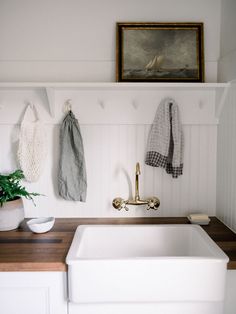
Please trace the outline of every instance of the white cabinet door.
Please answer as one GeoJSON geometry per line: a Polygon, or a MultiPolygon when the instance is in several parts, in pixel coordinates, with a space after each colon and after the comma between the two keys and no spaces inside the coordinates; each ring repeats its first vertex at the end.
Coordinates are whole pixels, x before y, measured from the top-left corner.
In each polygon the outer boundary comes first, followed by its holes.
{"type": "Polygon", "coordinates": [[[225,303],[224,314],[235,314],[236,312],[236,293],[235,295],[236,289],[236,270],[229,270],[227,271],[226,284],[225,303]]]}
{"type": "Polygon", "coordinates": [[[3,314],[67,314],[67,282],[66,278],[67,274],[64,272],[0,272],[0,313],[3,314]]]}

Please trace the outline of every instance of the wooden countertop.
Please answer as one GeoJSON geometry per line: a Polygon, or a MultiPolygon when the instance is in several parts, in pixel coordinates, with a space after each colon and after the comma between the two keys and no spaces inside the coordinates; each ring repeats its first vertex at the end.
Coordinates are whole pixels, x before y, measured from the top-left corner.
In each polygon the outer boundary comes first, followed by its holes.
{"type": "MultiPolygon", "coordinates": [[[[66,271],[67,267],[65,263],[65,259],[71,243],[75,231],[78,225],[85,224],[184,224],[189,223],[186,217],[170,218],[57,218],[54,227],[50,232],[43,234],[34,234],[24,226],[20,229],[6,232],[0,232],[0,271],[66,271]]],[[[236,234],[233,232],[215,217],[211,217],[211,223],[207,226],[202,227],[209,235],[221,248],[229,257],[228,269],[236,269],[236,234]]]]}

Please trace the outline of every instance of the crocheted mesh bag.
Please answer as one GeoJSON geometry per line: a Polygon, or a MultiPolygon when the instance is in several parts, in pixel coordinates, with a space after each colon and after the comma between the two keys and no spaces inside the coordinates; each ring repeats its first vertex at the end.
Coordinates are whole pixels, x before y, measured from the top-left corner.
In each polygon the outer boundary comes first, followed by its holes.
{"type": "Polygon", "coordinates": [[[22,121],[20,129],[19,142],[18,152],[17,154],[19,165],[23,172],[27,181],[32,182],[36,182],[39,178],[42,172],[45,163],[47,152],[47,139],[45,127],[41,122],[38,116],[37,110],[29,105],[26,110],[22,121]]]}

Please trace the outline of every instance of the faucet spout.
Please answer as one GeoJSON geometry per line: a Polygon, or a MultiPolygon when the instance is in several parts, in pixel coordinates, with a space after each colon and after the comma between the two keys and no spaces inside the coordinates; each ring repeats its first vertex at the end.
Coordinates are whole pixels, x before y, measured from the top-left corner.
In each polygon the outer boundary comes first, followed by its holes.
{"type": "Polygon", "coordinates": [[[140,165],[138,161],[136,164],[136,175],[140,175],[141,173],[140,169],[140,165]]]}
{"type": "Polygon", "coordinates": [[[140,165],[137,161],[136,165],[136,169],[135,184],[135,201],[139,201],[140,200],[139,189],[139,176],[141,173],[140,169],[140,165]]]}

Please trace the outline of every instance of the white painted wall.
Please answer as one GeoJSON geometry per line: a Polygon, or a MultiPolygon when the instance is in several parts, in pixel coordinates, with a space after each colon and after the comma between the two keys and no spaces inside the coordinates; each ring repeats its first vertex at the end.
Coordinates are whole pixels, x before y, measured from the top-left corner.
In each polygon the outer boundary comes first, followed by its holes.
{"type": "Polygon", "coordinates": [[[216,214],[223,222],[236,231],[236,195],[235,191],[236,187],[236,166],[235,162],[236,158],[236,140],[235,142],[236,134],[236,82],[230,87],[219,122],[218,130],[217,143],[218,148],[217,155],[217,209],[216,214]]]}
{"type": "Polygon", "coordinates": [[[25,202],[26,216],[87,217],[118,217],[141,216],[185,216],[189,213],[203,211],[210,215],[215,215],[216,187],[216,142],[217,128],[215,116],[215,90],[195,90],[147,89],[141,90],[79,90],[62,89],[56,91],[55,108],[55,119],[49,116],[43,92],[39,90],[1,90],[0,95],[0,102],[3,107],[0,113],[0,140],[1,144],[0,161],[0,172],[10,171],[17,167],[16,157],[18,122],[24,110],[26,100],[38,105],[39,110],[47,128],[49,143],[49,152],[44,172],[39,182],[27,185],[31,191],[36,191],[47,196],[38,198],[36,209],[29,201],[25,202]],[[184,175],[175,180],[162,169],[143,165],[149,129],[154,117],[156,109],[161,99],[167,96],[171,96],[179,103],[185,136],[184,175]],[[63,103],[68,98],[72,98],[73,110],[81,125],[81,130],[84,142],[88,179],[88,195],[86,203],[64,201],[58,195],[57,188],[59,125],[63,117],[63,103]],[[131,197],[134,190],[134,182],[135,164],[138,160],[141,164],[140,189],[141,197],[159,196],[161,202],[160,211],[147,211],[142,208],[130,208],[129,212],[115,210],[111,205],[113,198],[119,196],[125,198],[131,197]],[[104,105],[104,109],[98,104],[101,100],[104,105]],[[137,109],[132,105],[134,101],[137,109]]]}
{"type": "MultiPolygon", "coordinates": [[[[115,77],[115,22],[120,21],[203,21],[205,26],[205,45],[206,77],[207,81],[215,81],[217,77],[217,62],[220,51],[220,14],[221,4],[220,0],[178,0],[178,4],[172,0],[123,1],[107,0],[96,1],[90,0],[52,0],[32,1],[0,0],[0,81],[7,81],[51,81],[113,81],[115,77]]],[[[50,196],[39,199],[39,206],[35,209],[27,202],[26,211],[28,216],[48,215],[63,216],[106,216],[119,215],[110,208],[111,199],[118,194],[127,196],[127,181],[125,185],[121,174],[114,176],[114,169],[122,169],[123,164],[132,178],[135,161],[143,159],[148,128],[155,108],[163,94],[141,96],[143,103],[152,103],[151,108],[143,113],[149,118],[146,122],[134,120],[132,110],[127,116],[127,108],[123,108],[120,103],[109,112],[118,118],[107,126],[107,121],[99,122],[100,111],[93,115],[94,119],[88,123],[87,116],[92,116],[86,109],[92,101],[89,93],[81,97],[78,93],[74,96],[79,105],[76,109],[82,127],[89,168],[89,180],[94,177],[99,180],[92,180],[88,193],[89,201],[86,206],[65,202],[58,200],[56,189],[57,142],[58,126],[53,126],[63,117],[59,106],[55,120],[49,119],[45,110],[45,99],[40,91],[25,91],[11,92],[7,91],[0,94],[1,105],[5,103],[4,110],[0,111],[2,149],[0,157],[0,171],[10,170],[16,166],[12,146],[12,138],[13,130],[24,108],[24,102],[27,98],[41,106],[48,129],[51,142],[49,158],[46,167],[46,173],[38,184],[31,187],[50,196]],[[122,123],[124,111],[128,118],[122,123]],[[143,144],[137,143],[137,138],[141,138],[143,144]],[[95,207],[93,198],[98,197],[95,207]],[[81,117],[81,109],[86,115],[81,117]],[[121,109],[117,116],[117,108],[121,109]],[[114,178],[119,178],[119,184],[114,178]],[[134,121],[131,126],[129,121],[134,121]],[[110,185],[111,180],[115,185],[110,185]],[[117,146],[119,151],[117,156],[117,146]]],[[[210,215],[215,213],[216,126],[208,123],[193,124],[193,116],[198,117],[194,108],[190,106],[193,111],[188,117],[185,127],[186,145],[185,176],[174,183],[165,177],[158,168],[153,172],[145,169],[140,191],[146,194],[158,194],[162,200],[162,211],[154,215],[184,215],[190,211],[207,210],[210,215]],[[203,169],[199,174],[198,167],[203,169]]],[[[180,96],[173,94],[186,107],[195,98],[184,93],[180,96]]],[[[57,94],[57,102],[61,105],[66,98],[71,98],[71,94],[61,92],[57,94]]],[[[143,211],[136,211],[128,215],[143,215],[143,211]]],[[[126,104],[127,99],[122,99],[122,104],[126,104]]],[[[209,103],[215,103],[212,98],[209,103]]],[[[91,106],[92,113],[95,108],[91,106]]]]}
{"type": "Polygon", "coordinates": [[[221,11],[221,27],[220,56],[218,72],[218,81],[223,82],[229,81],[236,78],[236,38],[235,34],[236,30],[236,21],[235,17],[236,13],[236,0],[222,0],[221,11]]]}
{"type": "Polygon", "coordinates": [[[214,83],[217,79],[217,63],[219,56],[220,28],[220,0],[119,0],[40,0],[0,0],[0,81],[115,81],[115,28],[116,22],[121,21],[184,22],[204,22],[205,30],[205,41],[206,81],[214,83]]]}

